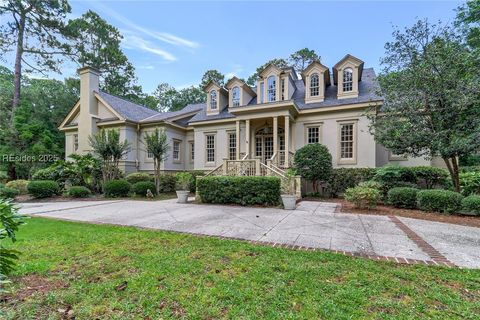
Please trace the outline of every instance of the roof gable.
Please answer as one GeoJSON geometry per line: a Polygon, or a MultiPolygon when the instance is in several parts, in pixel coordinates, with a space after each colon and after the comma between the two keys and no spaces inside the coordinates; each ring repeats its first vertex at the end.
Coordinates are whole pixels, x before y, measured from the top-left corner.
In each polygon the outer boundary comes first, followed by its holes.
{"type": "Polygon", "coordinates": [[[140,105],[135,103],[113,95],[107,93],[100,90],[97,97],[104,101],[106,105],[110,107],[122,118],[126,120],[131,121],[137,122],[148,117],[158,114],[158,112],[149,108],[140,105]]]}

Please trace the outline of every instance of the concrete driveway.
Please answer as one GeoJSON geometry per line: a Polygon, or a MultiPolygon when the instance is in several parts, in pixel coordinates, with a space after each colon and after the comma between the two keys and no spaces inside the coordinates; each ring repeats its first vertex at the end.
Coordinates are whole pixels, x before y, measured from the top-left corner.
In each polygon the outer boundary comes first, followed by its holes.
{"type": "Polygon", "coordinates": [[[67,220],[115,224],[235,238],[293,246],[319,248],[379,257],[396,257],[405,262],[417,260],[422,260],[432,264],[454,264],[461,267],[480,268],[480,229],[476,228],[400,217],[396,217],[335,213],[336,204],[331,203],[302,201],[294,211],[270,208],[250,208],[244,207],[198,204],[177,204],[175,200],[155,201],[117,200],[119,201],[85,201],[22,203],[20,213],[67,220]]]}

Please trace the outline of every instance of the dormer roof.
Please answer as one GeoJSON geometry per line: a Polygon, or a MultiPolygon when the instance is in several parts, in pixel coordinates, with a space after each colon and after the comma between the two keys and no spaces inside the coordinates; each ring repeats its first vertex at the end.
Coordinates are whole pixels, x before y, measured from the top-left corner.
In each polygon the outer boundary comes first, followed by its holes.
{"type": "Polygon", "coordinates": [[[243,90],[247,91],[251,96],[256,96],[256,92],[247,84],[242,80],[234,76],[227,82],[225,87],[229,90],[230,90],[236,85],[240,86],[243,90]]]}
{"type": "Polygon", "coordinates": [[[329,69],[318,61],[314,61],[310,63],[301,74],[302,74],[302,79],[304,82],[305,84],[306,75],[315,67],[316,67],[321,70],[322,73],[324,73],[325,83],[326,86],[330,85],[330,75],[328,71],[329,69]]]}
{"type": "Polygon", "coordinates": [[[209,92],[213,89],[218,90],[222,93],[225,94],[227,93],[227,90],[218,84],[216,81],[212,80],[211,81],[207,83],[207,84],[204,88],[204,92],[208,93],[209,92]]]}
{"type": "Polygon", "coordinates": [[[283,70],[272,63],[271,63],[265,67],[259,74],[259,76],[263,78],[265,75],[269,73],[273,70],[275,73],[280,74],[282,71],[283,70]]]}
{"type": "Polygon", "coordinates": [[[333,69],[334,84],[336,85],[338,80],[338,68],[340,68],[344,63],[348,61],[350,62],[358,68],[358,80],[361,81],[363,70],[364,62],[360,59],[353,56],[349,54],[345,55],[340,61],[336,63],[332,69],[333,69]]]}

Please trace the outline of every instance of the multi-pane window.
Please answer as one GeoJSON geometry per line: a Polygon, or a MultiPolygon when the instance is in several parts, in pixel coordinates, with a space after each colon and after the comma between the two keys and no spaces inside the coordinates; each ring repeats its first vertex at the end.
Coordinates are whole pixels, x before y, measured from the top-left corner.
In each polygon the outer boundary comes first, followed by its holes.
{"type": "Polygon", "coordinates": [[[153,153],[147,150],[147,157],[148,159],[152,159],[153,157],[153,153]]]}
{"type": "Polygon", "coordinates": [[[189,141],[190,153],[190,161],[193,162],[194,160],[194,155],[195,157],[194,150],[194,143],[192,140],[190,143],[189,141]]]}
{"type": "Polygon", "coordinates": [[[217,109],[217,94],[216,90],[212,90],[210,93],[210,109],[215,110],[217,109]]]}
{"type": "Polygon", "coordinates": [[[260,85],[260,103],[264,103],[264,82],[261,82],[260,85]]]}
{"type": "Polygon", "coordinates": [[[282,79],[281,82],[281,99],[282,101],[285,100],[285,79],[282,79]]]}
{"type": "Polygon", "coordinates": [[[240,88],[238,87],[234,87],[232,90],[232,101],[233,107],[236,107],[240,106],[240,88]]]}
{"type": "Polygon", "coordinates": [[[180,141],[174,140],[173,143],[173,160],[178,161],[180,161],[180,141]]]}
{"type": "Polygon", "coordinates": [[[320,143],[320,128],[318,127],[308,127],[307,132],[307,140],[308,144],[316,143],[320,143]]]}
{"type": "Polygon", "coordinates": [[[319,75],[316,73],[314,73],[310,78],[310,96],[318,96],[319,94],[319,75]]]}
{"type": "Polygon", "coordinates": [[[255,142],[255,156],[257,157],[261,157],[262,155],[262,138],[258,137],[256,137],[255,142]]]}
{"type": "Polygon", "coordinates": [[[352,69],[348,68],[344,70],[343,71],[343,92],[348,92],[353,90],[353,73],[352,69]]]}
{"type": "Polygon", "coordinates": [[[271,75],[273,76],[268,77],[267,82],[267,87],[268,91],[267,94],[268,102],[276,101],[276,81],[275,76],[271,75]]]}
{"type": "Polygon", "coordinates": [[[340,124],[340,158],[343,159],[354,159],[354,126],[353,122],[348,124],[340,124]]]}
{"type": "Polygon", "coordinates": [[[236,158],[236,133],[229,133],[228,136],[228,141],[229,145],[228,150],[229,159],[231,160],[235,160],[236,158]]]}
{"type": "Polygon", "coordinates": [[[215,162],[215,135],[206,135],[206,161],[209,162],[215,162]]]}
{"type": "Polygon", "coordinates": [[[73,147],[74,151],[77,151],[79,146],[78,134],[74,134],[73,137],[73,147]]]}

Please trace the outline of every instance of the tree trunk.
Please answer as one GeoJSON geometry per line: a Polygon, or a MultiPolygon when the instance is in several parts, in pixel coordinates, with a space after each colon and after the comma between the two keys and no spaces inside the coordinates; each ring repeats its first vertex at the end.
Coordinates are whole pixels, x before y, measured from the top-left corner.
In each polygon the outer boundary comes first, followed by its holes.
{"type": "Polygon", "coordinates": [[[14,77],[14,92],[12,104],[11,117],[11,122],[13,122],[13,118],[15,111],[19,104],[20,100],[21,85],[22,67],[22,60],[23,52],[25,24],[25,15],[21,15],[19,21],[19,26],[17,40],[17,45],[15,58],[14,77]]]}
{"type": "Polygon", "coordinates": [[[456,157],[453,157],[449,158],[443,158],[443,159],[446,164],[451,177],[455,192],[460,192],[459,170],[458,166],[457,159],[456,157]]]}
{"type": "Polygon", "coordinates": [[[155,171],[155,184],[157,195],[160,193],[160,163],[159,159],[155,159],[154,161],[155,171]]]}

